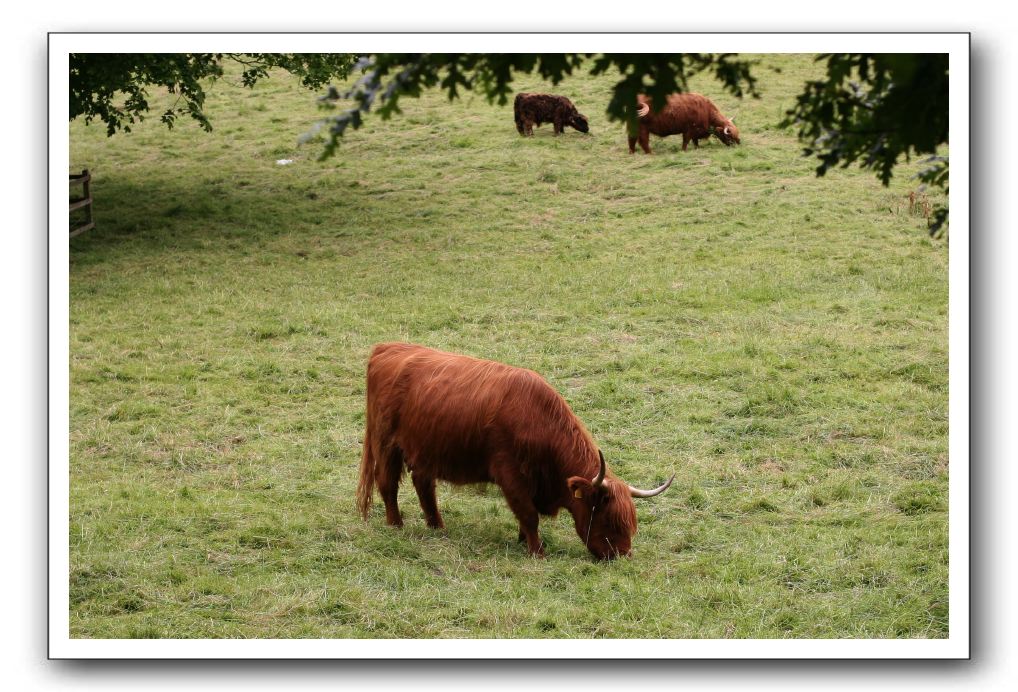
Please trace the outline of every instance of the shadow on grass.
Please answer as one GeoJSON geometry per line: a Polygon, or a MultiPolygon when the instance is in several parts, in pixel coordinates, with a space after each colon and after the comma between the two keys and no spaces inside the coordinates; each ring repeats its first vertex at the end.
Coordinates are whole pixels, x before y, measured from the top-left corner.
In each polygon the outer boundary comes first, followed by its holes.
{"type": "Polygon", "coordinates": [[[96,228],[70,240],[72,264],[79,261],[98,262],[110,251],[140,255],[165,251],[235,249],[231,243],[258,241],[284,235],[305,234],[309,236],[348,237],[355,235],[348,220],[367,213],[372,206],[369,187],[347,185],[340,181],[322,181],[318,175],[305,181],[292,180],[282,186],[260,174],[234,179],[212,174],[200,180],[167,177],[148,181],[118,176],[96,177],[93,186],[96,228]]]}

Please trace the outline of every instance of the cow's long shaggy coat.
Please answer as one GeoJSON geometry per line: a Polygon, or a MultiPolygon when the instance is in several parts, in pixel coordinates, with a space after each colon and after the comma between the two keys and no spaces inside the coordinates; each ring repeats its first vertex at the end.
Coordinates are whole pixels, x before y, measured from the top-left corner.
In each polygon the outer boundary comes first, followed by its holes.
{"type": "Polygon", "coordinates": [[[429,527],[444,528],[434,493],[437,479],[457,484],[490,482],[498,485],[519,522],[519,535],[532,554],[544,554],[538,531],[539,515],[555,515],[563,506],[573,515],[577,532],[595,557],[606,558],[629,554],[637,523],[633,494],[661,492],[634,490],[607,470],[592,437],[559,394],[535,372],[499,363],[402,343],[376,345],[368,363],[366,429],[357,499],[361,512],[366,519],[376,485],[385,505],[387,524],[401,526],[403,519],[397,504],[397,491],[404,469],[408,469],[429,527]]]}
{"type": "Polygon", "coordinates": [[[555,135],[562,133],[567,125],[585,134],[590,130],[587,118],[578,112],[573,103],[566,97],[550,94],[518,93],[514,101],[514,116],[516,127],[520,135],[533,136],[533,126],[538,126],[545,122],[552,122],[555,135]]]}
{"type": "Polygon", "coordinates": [[[686,151],[690,139],[697,148],[701,139],[707,139],[713,134],[727,146],[740,143],[739,131],[732,121],[721,113],[714,103],[704,96],[694,93],[669,94],[666,105],[660,111],[655,112],[650,98],[642,94],[637,96],[638,114],[638,134],[629,136],[628,142],[630,153],[635,153],[637,141],[645,153],[650,154],[649,135],[665,136],[681,134],[683,139],[682,150],[686,151]]]}

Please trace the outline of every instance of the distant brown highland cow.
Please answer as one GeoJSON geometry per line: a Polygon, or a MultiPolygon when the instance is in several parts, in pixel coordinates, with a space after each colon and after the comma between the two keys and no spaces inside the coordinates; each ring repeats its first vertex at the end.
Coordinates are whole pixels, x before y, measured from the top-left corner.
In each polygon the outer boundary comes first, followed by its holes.
{"type": "Polygon", "coordinates": [[[589,130],[587,118],[579,113],[571,101],[566,97],[548,94],[518,93],[514,102],[514,116],[517,130],[522,136],[533,136],[533,127],[549,121],[554,125],[554,134],[560,134],[567,125],[586,134],[589,130]]]}
{"type": "Polygon", "coordinates": [[[653,112],[652,103],[648,96],[642,95],[637,96],[639,130],[637,136],[629,136],[628,141],[630,154],[635,152],[637,141],[645,153],[650,154],[649,135],[654,134],[661,137],[677,134],[681,134],[683,138],[682,150],[686,151],[689,140],[698,148],[700,139],[707,139],[713,134],[727,146],[740,143],[739,132],[732,120],[723,116],[717,107],[707,98],[699,94],[692,93],[670,94],[664,108],[657,112],[653,112]]]}

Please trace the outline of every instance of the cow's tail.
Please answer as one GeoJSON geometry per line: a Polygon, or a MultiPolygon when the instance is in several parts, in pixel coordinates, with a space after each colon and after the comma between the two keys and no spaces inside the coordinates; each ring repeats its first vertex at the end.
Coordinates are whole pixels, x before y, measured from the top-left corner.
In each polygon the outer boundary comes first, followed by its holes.
{"type": "Polygon", "coordinates": [[[366,519],[372,502],[375,482],[375,462],[372,446],[370,421],[366,420],[366,430],[363,448],[359,482],[357,492],[357,504],[363,518],[366,519]]]}

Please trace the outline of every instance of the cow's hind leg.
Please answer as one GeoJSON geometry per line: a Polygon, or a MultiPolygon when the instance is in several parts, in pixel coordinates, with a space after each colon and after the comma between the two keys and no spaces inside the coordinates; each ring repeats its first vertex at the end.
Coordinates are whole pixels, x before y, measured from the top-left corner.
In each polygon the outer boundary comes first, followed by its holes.
{"type": "Polygon", "coordinates": [[[383,463],[376,463],[376,483],[385,506],[386,514],[386,521],[388,525],[400,527],[404,523],[397,503],[398,490],[403,470],[404,459],[402,451],[399,447],[393,447],[383,458],[383,463]]]}
{"type": "Polygon", "coordinates": [[[445,527],[437,506],[436,489],[436,482],[434,478],[424,478],[415,473],[411,473],[411,477],[421,505],[428,526],[432,528],[441,529],[445,527]]]}

